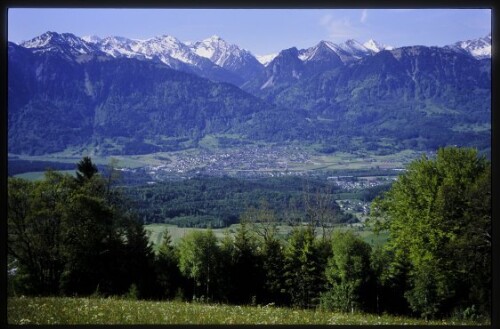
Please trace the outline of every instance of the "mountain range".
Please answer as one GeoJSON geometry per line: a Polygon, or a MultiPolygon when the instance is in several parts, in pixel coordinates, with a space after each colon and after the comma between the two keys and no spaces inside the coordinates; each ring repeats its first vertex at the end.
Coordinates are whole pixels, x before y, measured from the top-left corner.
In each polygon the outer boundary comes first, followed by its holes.
{"type": "Polygon", "coordinates": [[[250,52],[215,36],[196,42],[185,43],[172,36],[164,35],[145,40],[135,40],[122,37],[78,37],[70,33],[47,32],[29,41],[8,44],[8,118],[9,152],[16,154],[46,154],[71,149],[78,152],[84,149],[103,154],[135,154],[195,147],[206,136],[231,137],[236,145],[248,139],[279,143],[300,142],[318,146],[323,151],[363,149],[392,151],[405,148],[430,149],[449,144],[469,145],[485,150],[489,148],[491,112],[491,35],[476,40],[460,41],[444,47],[413,46],[394,48],[371,40],[362,44],[352,39],[338,45],[325,40],[307,49],[290,48],[273,55],[257,57],[250,52]]]}

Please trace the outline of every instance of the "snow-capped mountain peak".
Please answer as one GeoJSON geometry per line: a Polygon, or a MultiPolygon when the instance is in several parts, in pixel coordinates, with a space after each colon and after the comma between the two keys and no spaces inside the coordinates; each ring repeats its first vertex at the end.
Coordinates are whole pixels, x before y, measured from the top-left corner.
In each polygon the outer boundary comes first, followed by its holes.
{"type": "Polygon", "coordinates": [[[53,32],[49,31],[45,33],[32,39],[27,41],[23,41],[20,45],[26,48],[41,48],[46,46],[50,43],[56,41],[57,39],[62,40],[63,38],[61,35],[55,32],[53,32]]]}
{"type": "Polygon", "coordinates": [[[20,45],[26,48],[30,48],[34,50],[34,52],[45,52],[47,51],[63,53],[74,55],[90,54],[96,50],[91,44],[76,36],[70,33],[58,33],[49,31],[28,41],[23,41],[20,45]]]}
{"type": "Polygon", "coordinates": [[[137,54],[131,47],[137,42],[130,39],[124,37],[114,36],[110,36],[99,40],[96,44],[100,49],[102,51],[114,57],[142,57],[137,54]]]}
{"type": "Polygon", "coordinates": [[[332,53],[333,56],[338,56],[343,63],[348,63],[359,59],[372,54],[373,52],[369,49],[355,40],[351,39],[341,44],[336,44],[329,41],[323,41],[319,42],[316,46],[306,49],[300,50],[299,57],[302,61],[306,62],[320,58],[331,57],[328,53],[332,53]]]}
{"type": "Polygon", "coordinates": [[[491,45],[492,42],[491,33],[486,36],[481,38],[470,40],[457,42],[449,47],[454,48],[462,49],[466,51],[474,57],[478,59],[491,58],[492,54],[492,50],[491,45]]]}
{"type": "Polygon", "coordinates": [[[93,35],[89,35],[81,37],[81,39],[89,43],[98,43],[102,40],[99,36],[93,35]]]}
{"type": "Polygon", "coordinates": [[[213,35],[208,39],[205,40],[207,40],[218,41],[223,39],[219,36],[215,34],[213,35]]]}
{"type": "Polygon", "coordinates": [[[361,57],[365,55],[371,51],[357,41],[353,39],[350,39],[345,42],[344,43],[339,45],[343,50],[347,52],[356,57],[361,57]]]}
{"type": "Polygon", "coordinates": [[[131,40],[130,48],[134,53],[143,55],[147,58],[152,58],[157,57],[164,63],[171,66],[173,59],[190,64],[194,64],[196,60],[190,50],[189,47],[173,36],[169,35],[164,35],[145,40],[131,40]]]}
{"type": "Polygon", "coordinates": [[[377,53],[383,50],[392,50],[393,48],[392,46],[388,46],[380,43],[372,39],[369,40],[363,44],[364,47],[374,52],[375,53],[377,53]]]}
{"type": "Polygon", "coordinates": [[[222,63],[223,65],[222,58],[228,55],[227,52],[232,50],[230,49],[230,45],[226,43],[223,39],[216,35],[211,36],[211,37],[198,42],[196,42],[191,45],[191,49],[199,56],[209,59],[220,67],[222,63]]]}
{"type": "Polygon", "coordinates": [[[256,58],[262,65],[267,66],[274,58],[278,56],[278,53],[273,53],[275,54],[261,55],[257,55],[256,58]]]}
{"type": "Polygon", "coordinates": [[[242,61],[242,57],[243,58],[249,55],[248,51],[241,49],[237,46],[229,43],[216,34],[211,37],[199,42],[194,43],[190,48],[199,56],[204,57],[210,60],[215,64],[222,67],[226,67],[226,63],[237,61],[242,61]]]}

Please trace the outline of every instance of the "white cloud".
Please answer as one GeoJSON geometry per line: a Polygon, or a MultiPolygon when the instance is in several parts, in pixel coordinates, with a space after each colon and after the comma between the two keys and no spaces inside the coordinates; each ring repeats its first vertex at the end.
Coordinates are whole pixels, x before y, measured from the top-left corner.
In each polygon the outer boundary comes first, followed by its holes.
{"type": "Polygon", "coordinates": [[[361,23],[365,23],[367,19],[368,15],[368,10],[366,9],[365,8],[362,12],[360,20],[361,23]]]}
{"type": "Polygon", "coordinates": [[[331,39],[342,39],[338,41],[344,41],[345,39],[354,38],[360,34],[360,28],[353,25],[349,17],[338,18],[334,18],[330,15],[326,15],[320,18],[320,25],[326,29],[328,34],[331,39]]]}

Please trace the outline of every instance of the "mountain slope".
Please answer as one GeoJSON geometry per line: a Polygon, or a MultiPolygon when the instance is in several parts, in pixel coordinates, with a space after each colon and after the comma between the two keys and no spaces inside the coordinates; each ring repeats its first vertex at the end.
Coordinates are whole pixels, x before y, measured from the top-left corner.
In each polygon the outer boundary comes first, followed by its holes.
{"type": "Polygon", "coordinates": [[[463,50],[471,55],[477,59],[486,59],[491,58],[492,52],[492,46],[491,48],[492,40],[491,33],[485,37],[471,40],[457,42],[454,44],[447,47],[458,50],[463,50]]]}
{"type": "Polygon", "coordinates": [[[194,73],[198,75],[212,80],[239,84],[243,80],[239,76],[213,63],[208,59],[198,55],[192,51],[192,49],[174,37],[168,35],[164,35],[144,40],[133,40],[121,37],[111,37],[96,40],[95,47],[108,54],[114,57],[121,57],[157,60],[174,69],[190,73],[194,73]]]}
{"type": "Polygon", "coordinates": [[[126,58],[113,58],[109,56],[93,56],[82,61],[78,57],[73,60],[63,60],[52,54],[39,54],[9,42],[9,152],[16,153],[39,154],[61,151],[68,148],[80,148],[90,147],[103,154],[149,152],[176,147],[179,140],[194,143],[206,134],[215,133],[245,133],[244,123],[252,120],[259,111],[273,112],[273,107],[229,84],[212,82],[196,76],[171,69],[160,63],[126,58]]]}
{"type": "Polygon", "coordinates": [[[392,49],[372,41],[363,45],[353,40],[337,45],[325,40],[307,49],[290,48],[282,51],[264,67],[249,53],[216,37],[188,45],[168,36],[142,40],[112,37],[102,39],[94,37],[78,38],[71,34],[49,32],[22,45],[8,44],[9,86],[9,151],[15,153],[40,154],[72,149],[77,153],[87,148],[103,154],[121,154],[146,153],[197,146],[197,142],[208,134],[235,134],[239,138],[288,143],[294,141],[322,146],[326,150],[376,150],[388,152],[407,148],[426,150],[449,144],[474,146],[486,151],[490,146],[491,113],[491,60],[487,57],[478,59],[470,54],[484,46],[483,41],[459,43],[452,47],[429,47],[417,46],[392,49]],[[232,80],[232,84],[216,82],[232,80]]]}
{"type": "Polygon", "coordinates": [[[28,41],[26,41],[20,44],[21,47],[32,49],[34,53],[49,53],[58,54],[68,58],[73,58],[80,55],[87,54],[92,54],[98,52],[98,48],[93,45],[70,33],[63,33],[61,34],[49,31],[28,41]]]}
{"type": "MultiPolygon", "coordinates": [[[[325,71],[333,69],[354,63],[366,57],[374,55],[377,51],[368,48],[354,40],[348,40],[344,43],[338,45],[328,41],[322,41],[310,48],[298,50],[296,47],[283,50],[269,62],[266,62],[264,75],[260,77],[256,77],[240,86],[245,90],[266,99],[271,100],[276,91],[285,89],[301,80],[320,74],[325,71]]],[[[371,40],[370,46],[374,47],[377,46],[378,51],[385,47],[371,40]]]]}
{"type": "Polygon", "coordinates": [[[194,43],[190,48],[198,55],[207,58],[215,64],[241,77],[245,81],[259,77],[263,73],[264,67],[251,53],[245,50],[241,49],[237,45],[230,44],[218,36],[215,35],[200,42],[194,43]]]}
{"type": "Polygon", "coordinates": [[[491,96],[491,69],[488,61],[479,61],[466,54],[458,53],[450,49],[421,47],[407,47],[386,51],[382,51],[353,64],[336,68],[297,82],[285,89],[270,91],[266,94],[268,101],[284,107],[306,109],[308,116],[317,126],[317,133],[323,129],[325,133],[331,131],[331,144],[340,144],[340,137],[347,138],[358,137],[376,144],[381,145],[384,138],[389,138],[392,143],[411,148],[419,147],[432,148],[448,144],[456,144],[476,146],[483,148],[488,146],[491,112],[490,104],[491,96]]]}

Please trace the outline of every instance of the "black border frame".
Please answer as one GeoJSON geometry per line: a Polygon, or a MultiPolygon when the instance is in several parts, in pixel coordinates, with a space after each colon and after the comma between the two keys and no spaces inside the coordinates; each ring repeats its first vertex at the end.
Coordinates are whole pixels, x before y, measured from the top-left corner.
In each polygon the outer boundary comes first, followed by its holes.
{"type": "MultiPolygon", "coordinates": [[[[284,9],[361,8],[365,9],[386,8],[486,8],[492,9],[492,52],[499,55],[496,43],[496,37],[500,35],[498,31],[498,7],[494,4],[494,0],[458,0],[454,1],[440,0],[406,0],[402,1],[378,0],[373,1],[361,0],[342,0],[338,1],[316,0],[303,1],[299,0],[242,0],[238,1],[210,0],[203,1],[197,0],[172,0],[168,1],[152,0],[79,0],[70,1],[58,0],[6,0],[1,4],[0,51],[0,91],[0,190],[0,322],[1,327],[7,327],[7,220],[7,169],[8,163],[7,154],[7,111],[8,107],[7,90],[7,74],[8,8],[15,8],[152,8],[176,8],[253,9],[284,9]]],[[[495,182],[500,182],[499,150],[500,152],[499,129],[498,98],[497,94],[498,80],[495,75],[498,71],[498,57],[492,56],[492,99],[491,114],[492,130],[491,134],[492,192],[492,297],[491,328],[500,328],[500,286],[499,282],[500,276],[499,266],[500,262],[500,224],[498,220],[500,213],[500,207],[495,201],[500,201],[499,189],[495,182]]],[[[338,328],[354,328],[358,326],[334,326],[338,328]]],[[[396,326],[376,326],[380,328],[393,328],[396,326]]],[[[331,326],[309,326],[307,327],[325,328],[331,326]]],[[[247,326],[228,326],[232,327],[249,327],[247,326]]],[[[302,326],[284,326],[300,328],[302,326]]],[[[489,326],[482,326],[476,328],[486,328],[489,326]]],[[[163,326],[171,328],[179,326],[163,326]]],[[[36,326],[41,329],[46,326],[36,326]]],[[[423,326],[433,328],[437,326],[423,326]]],[[[185,325],[181,327],[191,327],[185,325]]]]}

